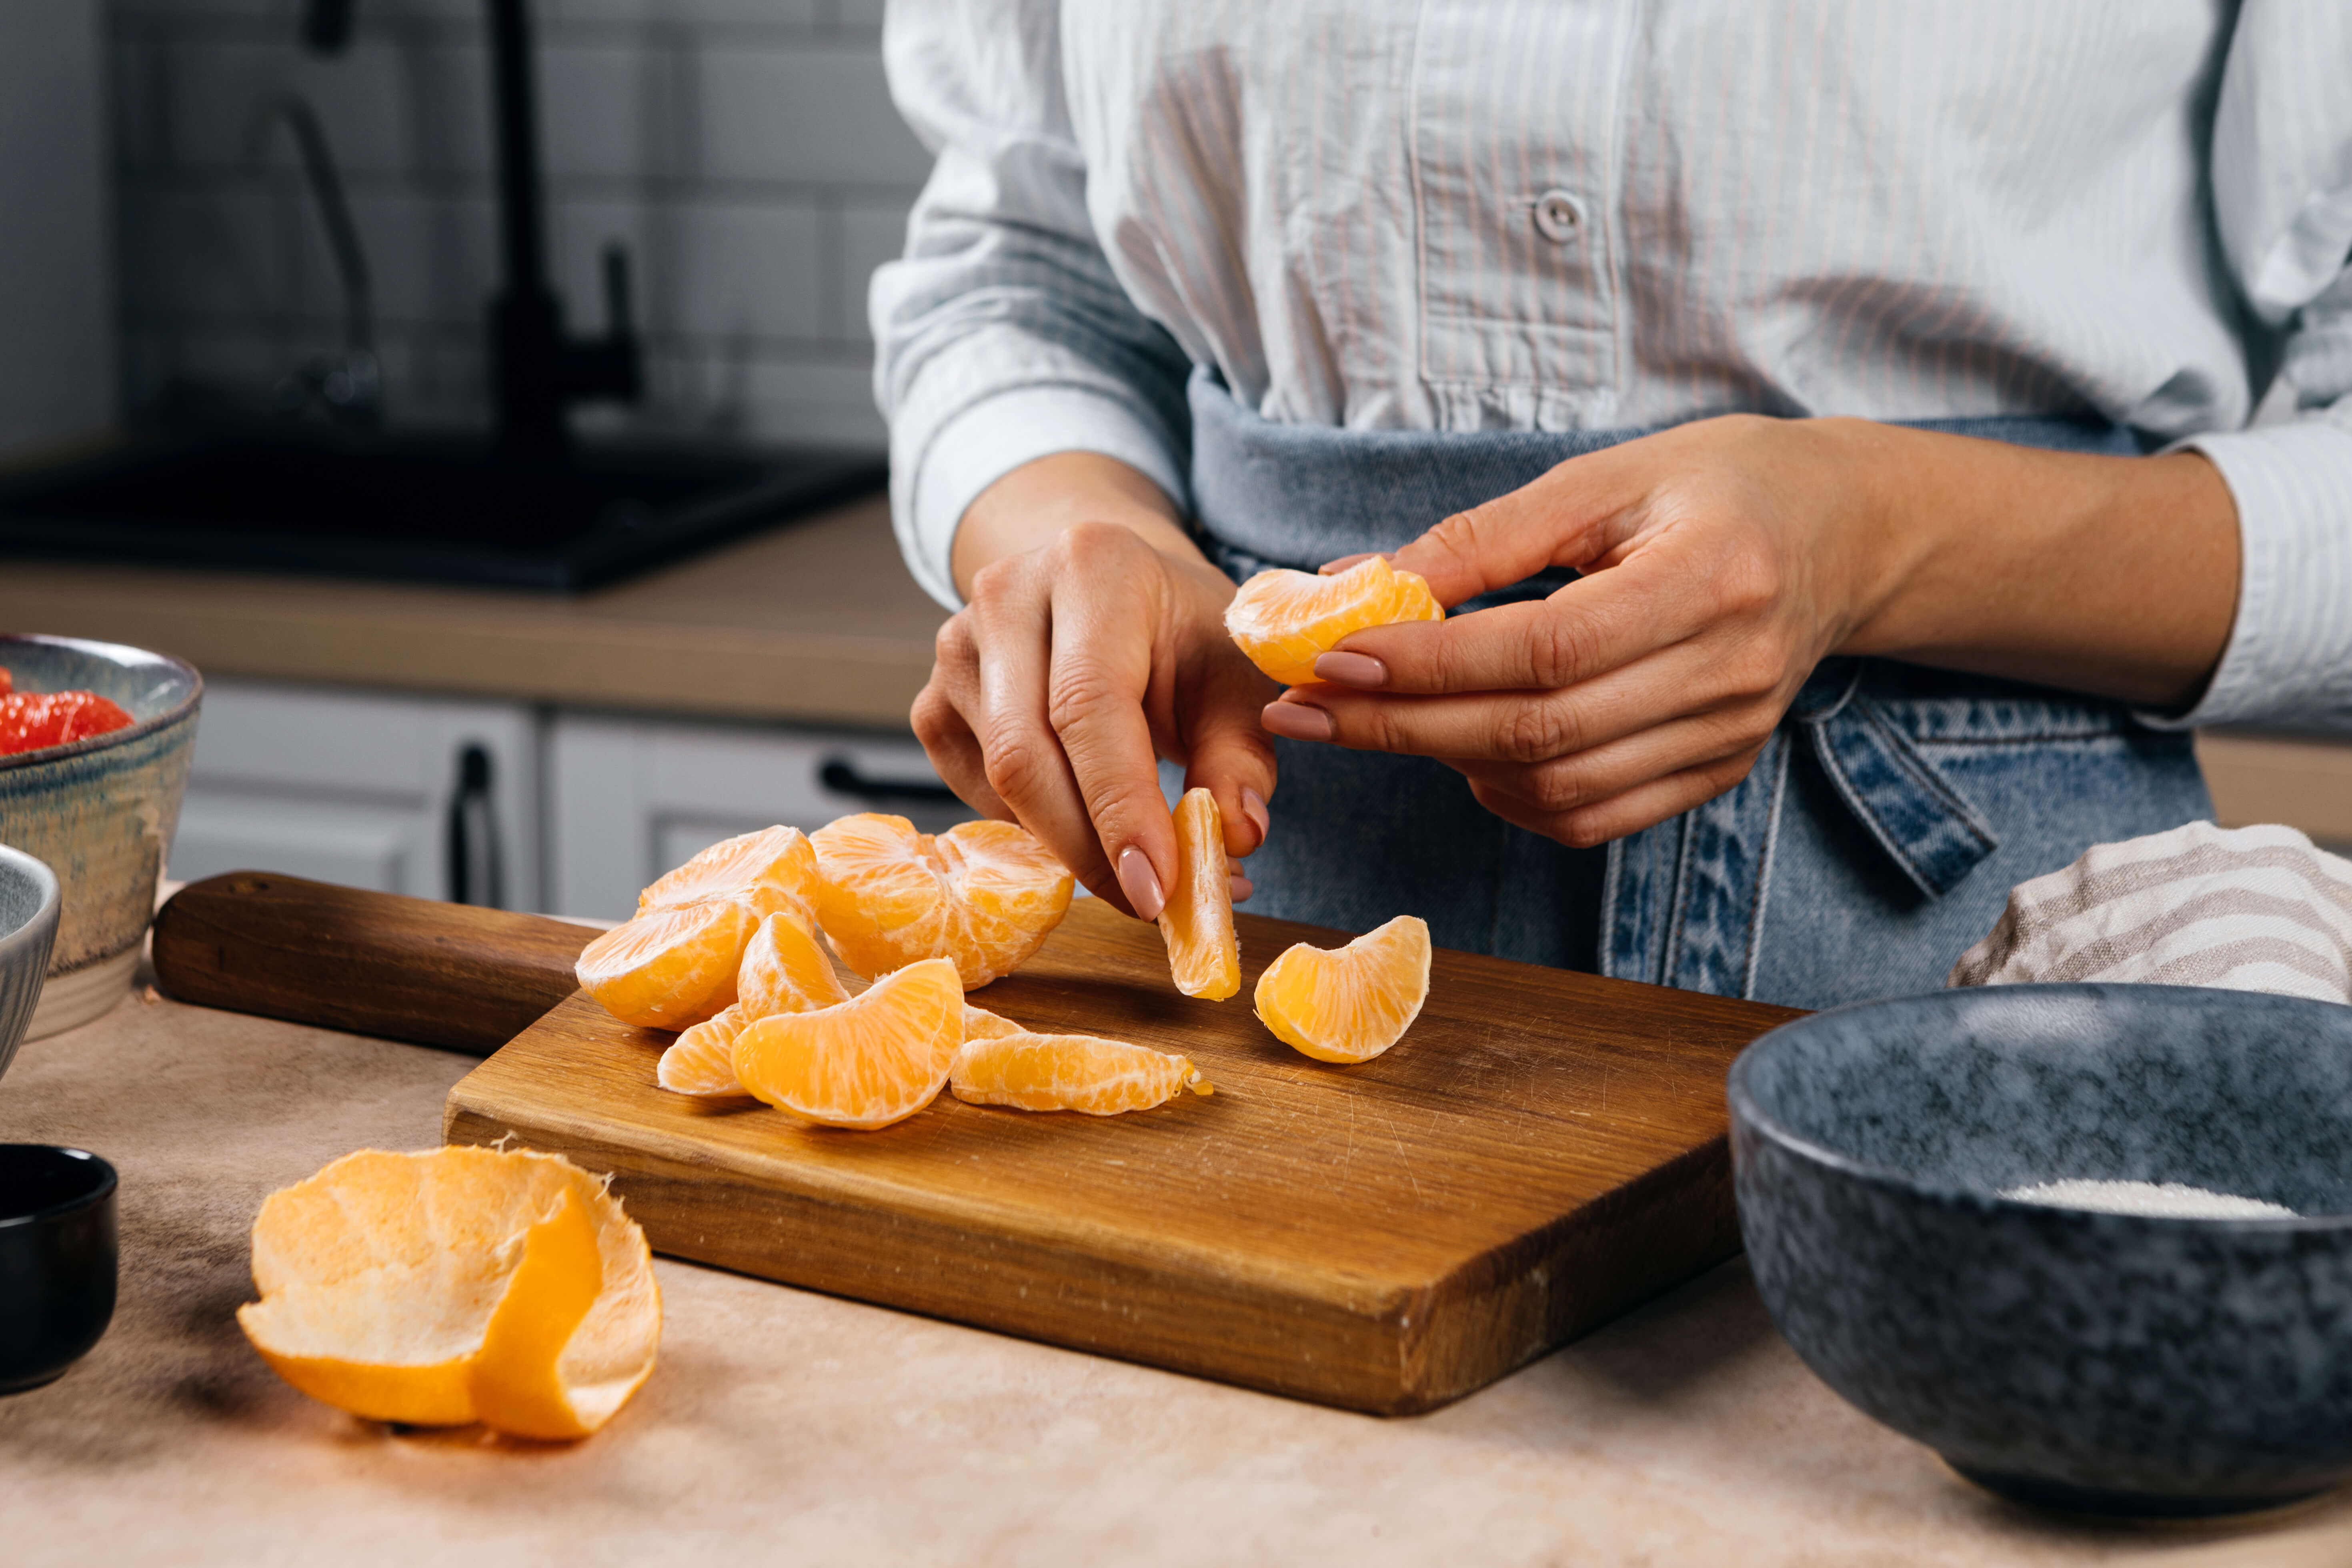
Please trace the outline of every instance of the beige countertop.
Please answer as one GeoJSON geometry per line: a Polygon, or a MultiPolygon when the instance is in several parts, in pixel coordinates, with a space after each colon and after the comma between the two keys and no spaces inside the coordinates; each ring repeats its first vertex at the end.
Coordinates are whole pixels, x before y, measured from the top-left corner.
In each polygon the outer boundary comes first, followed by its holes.
{"type": "Polygon", "coordinates": [[[877,495],[737,542],[609,588],[571,595],[93,563],[0,561],[0,628],[102,638],[173,652],[213,675],[396,689],[650,711],[905,729],[908,706],[930,669],[933,635],[945,614],[915,586],[898,558],[884,500],[877,495]]]}
{"type": "Polygon", "coordinates": [[[443,1094],[472,1064],[457,1056],[174,1005],[132,1001],[93,1026],[26,1046],[0,1087],[0,1139],[75,1142],[110,1157],[121,1172],[122,1299],[110,1334],[57,1384],[0,1402],[0,1551],[9,1563],[1173,1563],[1835,1564],[2313,1564],[2352,1562],[2352,1496],[2340,1495],[2254,1526],[2126,1529],[2043,1519],[1992,1499],[1842,1404],[1785,1349],[1737,1261],[1466,1400],[1426,1416],[1386,1420],[1332,1411],[663,1260],[666,1331],[660,1363],[641,1395],[604,1433],[573,1447],[505,1446],[476,1432],[397,1432],[315,1405],[277,1380],[242,1342],[232,1314],[250,1295],[246,1230],[263,1194],[359,1146],[425,1147],[436,1142],[443,1094]]]}

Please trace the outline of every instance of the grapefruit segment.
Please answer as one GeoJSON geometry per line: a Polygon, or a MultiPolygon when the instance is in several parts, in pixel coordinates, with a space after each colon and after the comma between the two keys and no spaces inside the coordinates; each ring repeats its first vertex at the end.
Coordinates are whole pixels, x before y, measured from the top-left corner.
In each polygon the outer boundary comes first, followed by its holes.
{"type": "Polygon", "coordinates": [[[1394,570],[1386,559],[1376,555],[1328,576],[1281,568],[1260,572],[1243,584],[1226,608],[1223,623],[1234,640],[1262,671],[1285,686],[1314,682],[1314,661],[1349,636],[1370,627],[1409,621],[1441,621],[1444,615],[1422,576],[1394,570]]]}
{"type": "Polygon", "coordinates": [[[946,1081],[952,1058],[964,1036],[962,986],[954,964],[940,957],[919,961],[885,975],[856,997],[825,1009],[773,1016],[753,1022],[735,1038],[734,1074],[749,1092],[767,1103],[824,1125],[865,1130],[882,1128],[911,1116],[929,1103],[946,1081]]]}
{"type": "Polygon", "coordinates": [[[1070,873],[1027,832],[1015,825],[990,820],[963,823],[937,837],[919,832],[905,817],[857,813],[821,828],[813,837],[820,875],[815,892],[818,920],[846,965],[868,979],[925,959],[950,959],[967,989],[978,988],[1011,971],[1034,953],[1066,914],[1076,884],[1070,873]]]}
{"type": "Polygon", "coordinates": [[[581,952],[574,970],[583,990],[624,1023],[677,1031],[712,1016],[735,1001],[738,962],[757,922],[746,906],[730,899],[712,899],[677,906],[656,907],[600,935],[581,952]]]}
{"type": "Polygon", "coordinates": [[[1103,1116],[1158,1107],[1186,1088],[1203,1097],[1214,1091],[1187,1058],[1125,1042],[1083,1036],[1016,1032],[967,1041],[955,1055],[949,1080],[954,1097],[968,1103],[1005,1106],[1034,1111],[1070,1110],[1103,1116]]]}
{"type": "Polygon", "coordinates": [[[1201,786],[1185,792],[1173,814],[1178,841],[1177,876],[1159,919],[1175,985],[1187,995],[1220,1001],[1236,994],[1240,987],[1238,952],[1220,812],[1212,792],[1201,786]]]}
{"type": "Polygon", "coordinates": [[[1337,950],[1321,950],[1301,942],[1284,952],[1263,973],[1254,995],[1255,1013],[1276,1036],[1305,1055],[1331,1063],[1362,1063],[1395,1045],[1417,1016],[1427,996],[1432,951],[1426,924],[1417,917],[1401,916],[1337,950]]]}
{"type": "Polygon", "coordinates": [[[252,1271],[261,1300],[238,1309],[238,1323],[257,1352],[289,1384],[323,1402],[368,1418],[435,1426],[481,1422],[519,1436],[557,1439],[584,1436],[606,1423],[649,1374],[659,1345],[661,1307],[645,1237],[598,1180],[558,1155],[454,1146],[414,1155],[363,1150],[266,1199],[252,1231],[252,1271]]]}

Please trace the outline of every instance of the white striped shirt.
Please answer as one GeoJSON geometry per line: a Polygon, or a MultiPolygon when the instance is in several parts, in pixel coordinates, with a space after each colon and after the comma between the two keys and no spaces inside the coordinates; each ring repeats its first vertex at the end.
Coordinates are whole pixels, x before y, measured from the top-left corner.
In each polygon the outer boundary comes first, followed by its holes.
{"type": "Polygon", "coordinates": [[[1730,411],[1901,418],[2095,415],[2206,452],[2236,498],[2245,551],[2240,605],[2229,651],[2191,721],[2352,730],[2352,13],[2345,0],[892,0],[884,41],[895,99],[940,162],[910,219],[907,253],[873,280],[877,396],[893,427],[894,513],[908,562],[925,587],[952,606],[950,545],[965,506],[1012,467],[1057,450],[1097,450],[1129,461],[1184,504],[1187,369],[1209,364],[1267,418],[1362,429],[1591,429],[1664,425],[1730,411]],[[2243,428],[2274,372],[2293,420],[2243,428]]]}

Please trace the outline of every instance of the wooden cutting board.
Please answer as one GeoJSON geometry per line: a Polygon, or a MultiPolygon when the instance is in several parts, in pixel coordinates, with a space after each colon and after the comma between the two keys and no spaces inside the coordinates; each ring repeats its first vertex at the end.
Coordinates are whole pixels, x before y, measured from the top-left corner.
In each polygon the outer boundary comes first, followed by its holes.
{"type": "Polygon", "coordinates": [[[1724,1075],[1740,1047],[1796,1012],[1441,951],[1425,1011],[1401,1044],[1372,1062],[1345,1068],[1314,1062],[1277,1042],[1253,1016],[1248,999],[1260,970],[1295,941],[1337,945],[1339,932],[1241,916],[1244,991],[1225,1004],[1188,999],[1172,989],[1158,931],[1081,899],[1036,958],[971,999],[1034,1029],[1105,1034],[1189,1055],[1215,1084],[1215,1095],[1109,1119],[968,1107],[946,1096],[908,1122],[873,1133],[813,1129],[748,1100],[703,1102],[656,1088],[655,1063],[669,1037],[621,1025],[577,993],[518,1036],[451,1090],[444,1125],[448,1141],[486,1144],[509,1136],[606,1173],[656,1250],[770,1279],[1315,1401],[1380,1413],[1418,1412],[1459,1397],[1736,1251],[1727,1135],[1724,1075]]]}

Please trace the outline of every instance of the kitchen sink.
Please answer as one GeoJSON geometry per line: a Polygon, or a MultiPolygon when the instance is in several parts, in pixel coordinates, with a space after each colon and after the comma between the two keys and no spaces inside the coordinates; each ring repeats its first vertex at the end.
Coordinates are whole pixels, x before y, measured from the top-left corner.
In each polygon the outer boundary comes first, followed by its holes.
{"type": "Polygon", "coordinates": [[[78,461],[0,475],[0,555],[94,559],[567,591],[589,588],[881,486],[887,474],[881,457],[856,451],[584,441],[556,457],[508,458],[486,437],[290,432],[138,437],[78,461]]]}

